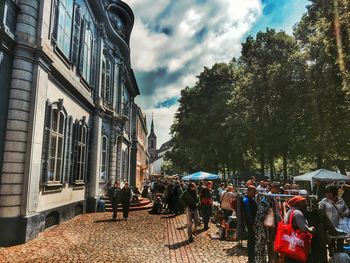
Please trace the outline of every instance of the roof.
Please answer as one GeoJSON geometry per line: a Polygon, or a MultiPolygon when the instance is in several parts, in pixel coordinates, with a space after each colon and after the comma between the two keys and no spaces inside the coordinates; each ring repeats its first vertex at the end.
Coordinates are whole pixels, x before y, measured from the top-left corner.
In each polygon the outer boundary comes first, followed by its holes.
{"type": "Polygon", "coordinates": [[[170,140],[162,144],[158,151],[158,153],[169,150],[171,147],[171,142],[170,140]]]}
{"type": "Polygon", "coordinates": [[[350,181],[350,177],[346,176],[336,172],[327,170],[325,169],[320,169],[315,171],[294,177],[294,181],[313,181],[317,180],[324,181],[350,181]]]}

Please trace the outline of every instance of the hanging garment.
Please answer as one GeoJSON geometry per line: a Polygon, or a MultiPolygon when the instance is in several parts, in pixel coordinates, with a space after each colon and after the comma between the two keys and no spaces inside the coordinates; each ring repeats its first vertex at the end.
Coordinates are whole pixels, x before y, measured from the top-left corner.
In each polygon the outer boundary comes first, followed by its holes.
{"type": "Polygon", "coordinates": [[[265,231],[264,222],[269,210],[269,205],[266,201],[266,199],[263,199],[258,202],[258,210],[255,223],[255,241],[256,239],[255,248],[255,262],[258,263],[265,263],[267,262],[266,257],[267,253],[266,248],[266,236],[265,231]]]}

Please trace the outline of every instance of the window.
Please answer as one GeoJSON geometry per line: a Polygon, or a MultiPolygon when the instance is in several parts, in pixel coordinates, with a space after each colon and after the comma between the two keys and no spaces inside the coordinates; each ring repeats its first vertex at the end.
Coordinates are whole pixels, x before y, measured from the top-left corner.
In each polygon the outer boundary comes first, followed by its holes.
{"type": "Polygon", "coordinates": [[[101,159],[101,165],[100,180],[103,181],[107,179],[108,173],[107,175],[108,159],[108,140],[106,136],[102,136],[101,159]]]}
{"type": "Polygon", "coordinates": [[[71,35],[72,27],[72,18],[73,4],[73,0],[56,0],[55,15],[55,19],[54,32],[53,36],[56,41],[57,47],[62,51],[64,55],[68,58],[70,57],[71,35]]]}
{"type": "Polygon", "coordinates": [[[124,85],[123,84],[122,103],[122,114],[126,116],[129,116],[129,96],[124,85]]]}
{"type": "Polygon", "coordinates": [[[57,108],[54,108],[51,113],[51,120],[49,128],[49,148],[48,155],[47,178],[47,183],[58,183],[62,181],[63,170],[63,166],[64,146],[65,137],[66,117],[64,113],[57,108]]]}
{"type": "Polygon", "coordinates": [[[126,149],[122,151],[122,179],[124,180],[128,180],[128,170],[129,162],[128,149],[126,149]]]}
{"type": "Polygon", "coordinates": [[[109,59],[105,57],[104,57],[102,61],[102,77],[101,81],[102,93],[102,98],[105,104],[110,105],[111,105],[112,101],[112,81],[111,63],[109,59]]]}
{"type": "Polygon", "coordinates": [[[88,131],[86,123],[83,121],[79,121],[76,125],[76,147],[75,158],[74,171],[74,175],[75,181],[82,182],[84,181],[86,169],[87,146],[87,139],[88,131]]]}
{"type": "Polygon", "coordinates": [[[88,23],[86,23],[86,29],[83,43],[82,65],[82,75],[85,80],[90,84],[91,82],[91,75],[92,55],[92,49],[93,39],[91,30],[89,28],[88,23]]]}

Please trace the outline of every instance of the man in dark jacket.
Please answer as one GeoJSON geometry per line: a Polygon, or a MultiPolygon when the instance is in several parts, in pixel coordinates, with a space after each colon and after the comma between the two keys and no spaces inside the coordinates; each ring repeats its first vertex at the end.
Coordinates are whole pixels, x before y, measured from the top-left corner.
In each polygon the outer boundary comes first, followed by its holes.
{"type": "Polygon", "coordinates": [[[127,220],[128,216],[130,203],[132,195],[132,192],[128,182],[125,182],[124,186],[121,191],[121,197],[123,213],[123,219],[126,220],[127,220]]]}
{"type": "Polygon", "coordinates": [[[243,217],[243,221],[245,225],[247,228],[248,235],[247,239],[248,247],[248,262],[250,263],[254,263],[255,261],[255,220],[257,212],[258,209],[257,204],[254,199],[256,194],[256,190],[255,186],[251,185],[249,185],[247,190],[247,194],[243,197],[242,205],[242,209],[241,209],[243,217]]]}
{"type": "Polygon", "coordinates": [[[109,197],[112,205],[113,213],[112,220],[116,221],[117,217],[117,214],[118,204],[121,203],[121,189],[118,181],[115,181],[114,186],[110,188],[109,193],[109,197]]]}
{"type": "Polygon", "coordinates": [[[209,220],[212,214],[213,197],[213,193],[214,194],[212,189],[213,183],[210,181],[208,181],[205,188],[202,188],[200,195],[201,203],[201,208],[203,220],[204,228],[204,230],[208,230],[209,228],[209,220]]]}
{"type": "Polygon", "coordinates": [[[192,220],[194,221],[194,230],[196,231],[197,228],[199,224],[198,211],[199,201],[199,197],[197,193],[196,186],[194,183],[190,183],[189,188],[187,188],[181,196],[181,200],[185,206],[186,208],[187,225],[188,241],[193,243],[192,223],[193,225],[192,220]]]}

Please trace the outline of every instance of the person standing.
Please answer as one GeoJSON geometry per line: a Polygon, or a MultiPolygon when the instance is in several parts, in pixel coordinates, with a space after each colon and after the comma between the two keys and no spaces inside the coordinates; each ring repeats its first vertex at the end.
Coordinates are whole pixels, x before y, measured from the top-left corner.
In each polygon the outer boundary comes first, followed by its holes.
{"type": "Polygon", "coordinates": [[[213,184],[211,181],[208,181],[205,188],[202,188],[200,195],[201,203],[202,219],[203,217],[204,230],[208,230],[209,228],[209,220],[212,214],[213,196],[213,192],[212,188],[213,184]]]}
{"type": "Polygon", "coordinates": [[[256,201],[254,199],[256,194],[256,190],[255,186],[251,185],[249,186],[248,186],[246,195],[243,198],[242,203],[242,207],[241,212],[242,210],[243,221],[247,229],[248,235],[247,239],[248,247],[248,262],[250,263],[254,263],[255,261],[255,220],[258,208],[257,205],[256,201]]]}
{"type": "MultiPolygon", "coordinates": [[[[294,229],[298,229],[305,233],[312,233],[312,235],[315,231],[315,227],[309,227],[308,223],[305,218],[303,212],[304,214],[307,210],[307,203],[305,198],[301,196],[296,196],[292,198],[287,202],[287,203],[290,208],[291,208],[288,212],[284,220],[286,224],[290,221],[290,217],[293,211],[292,225],[294,229]]],[[[285,256],[285,263],[297,263],[301,262],[294,259],[288,258],[290,257],[285,256]]]]}
{"type": "Polygon", "coordinates": [[[124,186],[121,191],[121,198],[123,214],[123,219],[125,220],[129,219],[128,218],[130,203],[132,196],[132,192],[128,182],[125,182],[124,186]]]}
{"type": "Polygon", "coordinates": [[[221,203],[221,198],[222,194],[226,191],[226,188],[225,183],[220,183],[220,185],[218,189],[216,191],[216,200],[221,203]]]}
{"type": "MultiPolygon", "coordinates": [[[[326,197],[322,199],[319,203],[319,209],[323,209],[334,227],[337,228],[340,220],[341,218],[349,216],[350,212],[350,211],[344,200],[342,198],[338,197],[338,189],[335,185],[330,185],[326,187],[325,191],[325,195],[326,197]]],[[[342,252],[344,240],[338,238],[337,243],[337,251],[335,252],[342,252]]],[[[335,248],[335,242],[333,239],[330,244],[329,244],[331,248],[335,248]]]]}
{"type": "Polygon", "coordinates": [[[109,192],[109,196],[112,206],[113,211],[112,220],[116,221],[117,219],[117,214],[118,204],[121,203],[121,190],[120,185],[118,181],[115,181],[114,185],[110,188],[109,192]]]}
{"type": "Polygon", "coordinates": [[[180,197],[182,201],[186,208],[187,227],[188,239],[189,242],[193,242],[193,237],[192,226],[194,222],[194,231],[196,231],[199,224],[198,205],[199,207],[199,196],[198,196],[195,183],[190,183],[189,186],[180,197]]]}
{"type": "Polygon", "coordinates": [[[233,213],[236,209],[237,202],[236,195],[234,192],[234,188],[231,184],[227,187],[227,191],[226,191],[222,194],[220,199],[221,203],[221,209],[223,210],[225,219],[226,223],[227,222],[230,215],[231,217],[233,213]]]}

